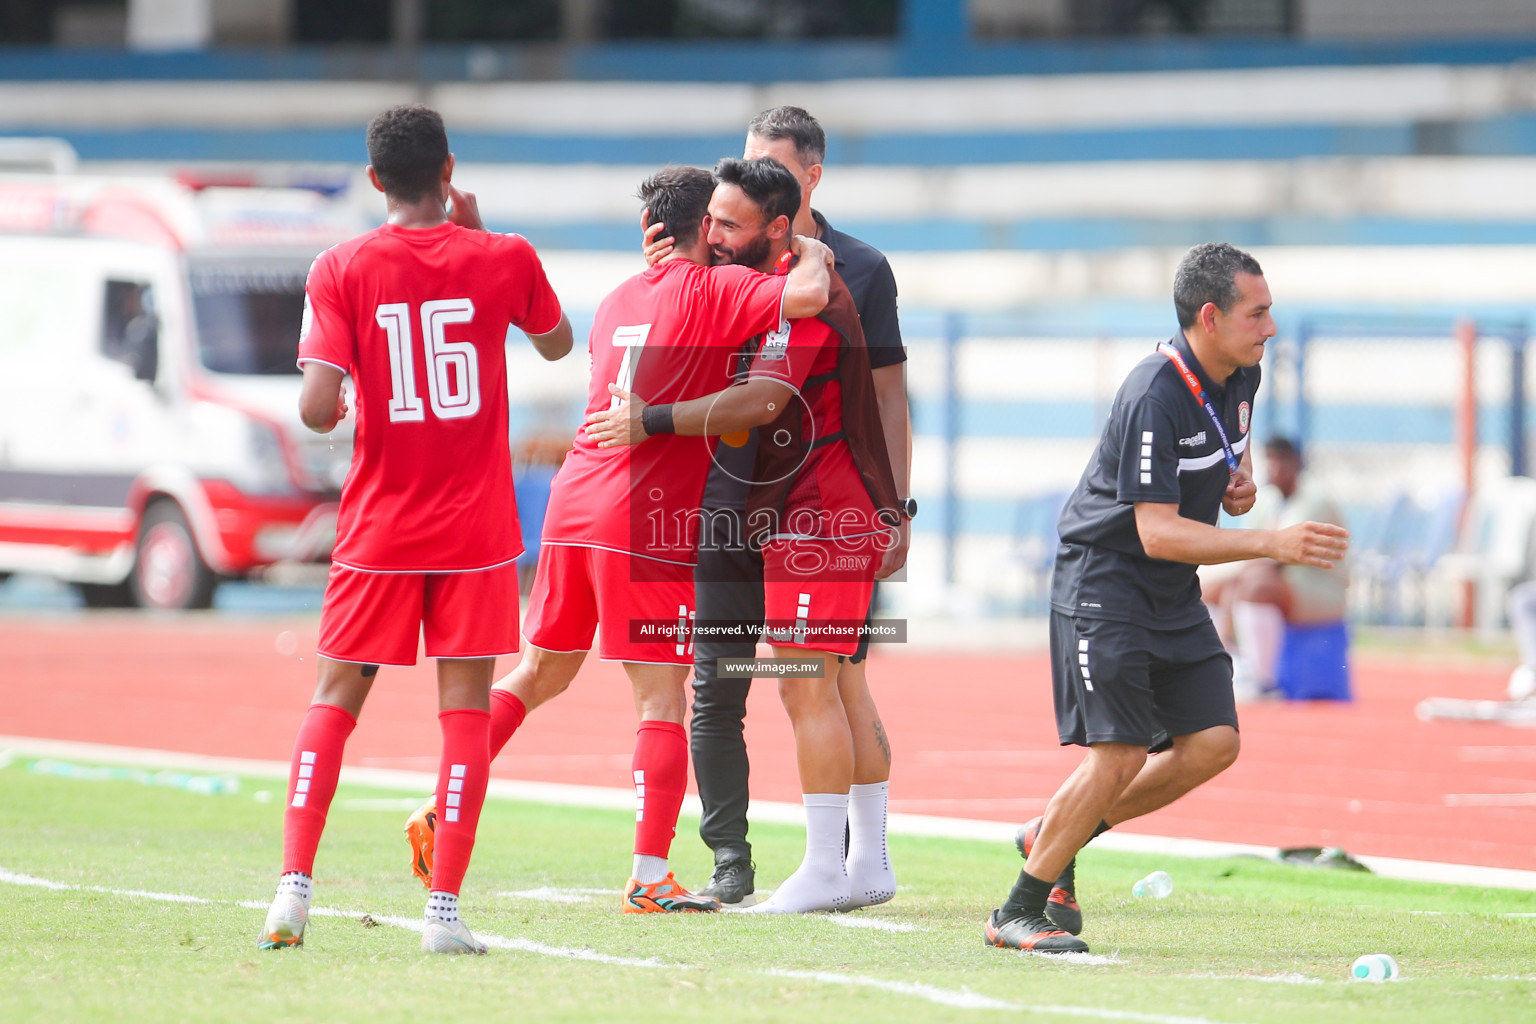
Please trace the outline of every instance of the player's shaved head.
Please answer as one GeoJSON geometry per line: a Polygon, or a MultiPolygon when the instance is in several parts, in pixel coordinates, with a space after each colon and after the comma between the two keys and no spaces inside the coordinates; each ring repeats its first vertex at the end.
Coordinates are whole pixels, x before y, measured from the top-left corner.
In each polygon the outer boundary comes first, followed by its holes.
{"type": "Polygon", "coordinates": [[[637,195],[650,212],[649,223],[663,223],[674,239],[674,245],[680,250],[688,249],[698,238],[715,185],[714,176],[708,171],[698,167],[669,165],[647,178],[640,184],[637,195]]]}
{"type": "Polygon", "coordinates": [[[717,184],[734,185],[758,206],[766,224],[784,215],[792,224],[801,205],[801,189],[798,181],[784,165],[768,156],[749,160],[726,158],[719,161],[714,169],[714,178],[717,184]]]}
{"type": "Polygon", "coordinates": [[[803,108],[785,105],[765,110],[752,119],[748,126],[748,134],[764,141],[787,140],[792,143],[801,164],[807,167],[821,163],[825,160],[826,142],[825,133],[818,121],[803,108]]]}
{"type": "Polygon", "coordinates": [[[1237,274],[1262,275],[1260,265],[1251,255],[1227,243],[1213,242],[1195,246],[1186,253],[1176,270],[1174,282],[1174,299],[1179,326],[1186,329],[1194,325],[1204,304],[1212,303],[1224,313],[1229,313],[1241,295],[1235,281],[1237,274]]]}
{"type": "Polygon", "coordinates": [[[446,129],[439,113],[423,105],[413,104],[393,107],[376,116],[368,126],[366,137],[370,163],[387,195],[408,203],[418,202],[438,188],[442,178],[444,165],[450,156],[446,129]]]}

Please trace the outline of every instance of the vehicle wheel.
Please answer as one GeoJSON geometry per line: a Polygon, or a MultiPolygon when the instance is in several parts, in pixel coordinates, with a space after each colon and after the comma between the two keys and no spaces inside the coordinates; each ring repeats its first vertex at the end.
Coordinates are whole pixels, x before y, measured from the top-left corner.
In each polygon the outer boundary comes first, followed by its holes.
{"type": "Polygon", "coordinates": [[[74,587],[81,597],[85,606],[92,609],[127,608],[135,606],[135,597],[127,581],[116,584],[103,584],[75,583],[74,587]]]}
{"type": "Polygon", "coordinates": [[[218,579],[202,558],[184,514],[176,503],[168,499],[159,499],[150,503],[141,521],[134,569],[129,579],[134,601],[139,607],[172,610],[210,608],[218,579]]]}

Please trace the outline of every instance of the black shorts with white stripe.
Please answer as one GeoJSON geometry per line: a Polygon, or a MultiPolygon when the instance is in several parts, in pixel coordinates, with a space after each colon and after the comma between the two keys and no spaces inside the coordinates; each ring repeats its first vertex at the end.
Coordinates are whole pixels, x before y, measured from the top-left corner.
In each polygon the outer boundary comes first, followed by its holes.
{"type": "Polygon", "coordinates": [[[1072,616],[1053,610],[1049,627],[1055,707],[1060,741],[1063,745],[1114,742],[1161,749],[1173,738],[1221,725],[1238,726],[1232,687],[1232,663],[1208,617],[1199,625],[1162,631],[1120,621],[1072,616]]]}

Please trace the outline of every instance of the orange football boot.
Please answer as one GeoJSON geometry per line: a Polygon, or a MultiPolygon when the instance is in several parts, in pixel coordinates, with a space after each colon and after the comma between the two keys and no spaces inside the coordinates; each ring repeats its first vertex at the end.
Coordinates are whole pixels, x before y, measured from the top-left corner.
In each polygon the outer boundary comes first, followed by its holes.
{"type": "Polygon", "coordinates": [[[429,890],[434,857],[436,816],[435,795],[426,800],[407,820],[404,830],[412,851],[411,870],[429,890]]]}
{"type": "Polygon", "coordinates": [[[718,899],[693,894],[676,881],[674,875],[670,871],[663,881],[650,884],[642,884],[632,878],[628,882],[622,900],[623,913],[665,913],[714,912],[719,910],[721,905],[718,899]]]}

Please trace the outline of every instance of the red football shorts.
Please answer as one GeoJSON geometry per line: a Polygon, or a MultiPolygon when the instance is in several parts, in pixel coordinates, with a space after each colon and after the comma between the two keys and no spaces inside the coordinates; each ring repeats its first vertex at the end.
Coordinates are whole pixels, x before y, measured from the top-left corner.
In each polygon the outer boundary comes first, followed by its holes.
{"type": "Polygon", "coordinates": [[[490,569],[456,573],[372,573],[332,565],[323,602],[317,653],[337,661],[402,666],[415,665],[419,637],[424,635],[426,656],[436,658],[483,658],[518,652],[518,581],[515,563],[490,569]]]}
{"type": "Polygon", "coordinates": [[[852,656],[859,646],[860,630],[868,616],[876,572],[885,551],[886,534],[844,539],[773,539],[763,546],[765,616],[770,644],[852,656]]]}
{"type": "Polygon", "coordinates": [[[546,543],[541,550],[522,634],[529,644],[545,650],[564,653],[590,650],[599,621],[602,625],[599,655],[602,660],[658,664],[692,665],[693,653],[689,630],[694,614],[693,567],[646,558],[602,548],[546,543]]]}

